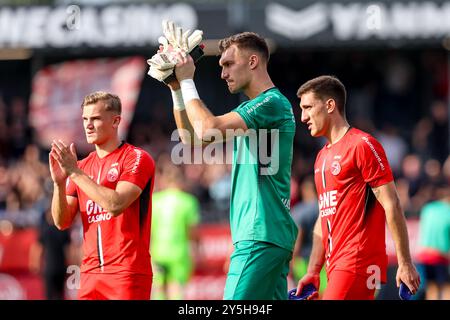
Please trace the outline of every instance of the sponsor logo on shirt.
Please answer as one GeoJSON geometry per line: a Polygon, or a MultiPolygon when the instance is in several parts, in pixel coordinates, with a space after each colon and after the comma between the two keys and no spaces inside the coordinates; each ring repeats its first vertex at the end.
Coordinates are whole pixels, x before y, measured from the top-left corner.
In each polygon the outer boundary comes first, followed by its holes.
{"type": "Polygon", "coordinates": [[[110,169],[107,174],[107,179],[109,182],[113,182],[117,180],[119,175],[119,173],[118,169],[113,167],[113,168],[110,169]]]}
{"type": "Polygon", "coordinates": [[[336,214],[337,198],[337,190],[333,190],[331,191],[327,191],[319,195],[319,203],[320,217],[324,217],[336,214]]]}
{"type": "Polygon", "coordinates": [[[249,114],[251,113],[262,105],[268,102],[272,97],[273,96],[269,96],[265,98],[261,101],[262,102],[257,103],[249,109],[247,111],[248,115],[249,114]]]}
{"type": "Polygon", "coordinates": [[[380,157],[375,149],[373,145],[369,140],[367,137],[362,137],[362,140],[366,142],[376,158],[379,163],[381,170],[385,171],[385,166],[384,166],[380,157]]]}
{"type": "Polygon", "coordinates": [[[339,174],[341,170],[341,166],[339,162],[337,161],[333,161],[331,165],[331,173],[335,176],[339,174]]]}
{"type": "Polygon", "coordinates": [[[86,213],[88,217],[88,223],[92,223],[110,220],[112,217],[111,213],[108,212],[99,205],[93,201],[89,199],[86,203],[86,213]]]}

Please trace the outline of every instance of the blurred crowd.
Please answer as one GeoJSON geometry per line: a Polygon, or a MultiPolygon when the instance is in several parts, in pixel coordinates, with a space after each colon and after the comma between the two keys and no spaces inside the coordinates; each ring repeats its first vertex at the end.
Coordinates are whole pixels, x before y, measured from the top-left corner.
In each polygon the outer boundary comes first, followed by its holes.
{"type": "Polygon", "coordinates": [[[20,97],[13,98],[8,106],[0,95],[0,194],[0,218],[13,222],[16,227],[23,227],[37,224],[47,208],[49,195],[52,192],[48,167],[41,147],[33,142],[26,112],[27,108],[26,101],[20,97]]]}

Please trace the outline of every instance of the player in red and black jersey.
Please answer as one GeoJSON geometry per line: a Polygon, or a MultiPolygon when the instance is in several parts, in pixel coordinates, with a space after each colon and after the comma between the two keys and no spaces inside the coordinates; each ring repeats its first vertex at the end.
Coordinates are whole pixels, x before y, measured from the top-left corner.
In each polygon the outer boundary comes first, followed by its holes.
{"type": "Polygon", "coordinates": [[[49,163],[54,186],[54,192],[52,202],[52,214],[56,226],[61,229],[69,228],[78,210],[81,214],[83,226],[83,250],[84,254],[81,267],[81,281],[79,293],[79,299],[149,299],[152,285],[152,271],[149,251],[151,218],[151,202],[154,180],[154,161],[146,151],[120,141],[118,133],[118,128],[121,118],[121,103],[119,97],[105,92],[96,92],[85,97],[82,105],[83,123],[88,143],[94,144],[96,149],[81,161],[77,161],[74,145],[67,146],[62,140],[54,141],[50,152],[49,163]]]}
{"type": "Polygon", "coordinates": [[[322,76],[307,82],[300,87],[297,94],[300,99],[301,121],[307,124],[308,129],[313,137],[325,137],[328,142],[318,154],[314,167],[315,182],[319,204],[319,216],[315,227],[313,247],[307,273],[298,283],[297,293],[301,292],[304,285],[311,283],[319,288],[319,275],[322,265],[326,265],[328,283],[322,299],[374,299],[375,288],[386,281],[387,258],[385,244],[385,225],[386,221],[394,240],[399,265],[396,277],[398,287],[402,280],[414,294],[418,290],[420,279],[411,259],[405,218],[398,197],[392,173],[384,151],[380,143],[370,135],[355,128],[351,128],[346,119],[345,112],[346,91],[344,86],[336,77],[322,76]]]}

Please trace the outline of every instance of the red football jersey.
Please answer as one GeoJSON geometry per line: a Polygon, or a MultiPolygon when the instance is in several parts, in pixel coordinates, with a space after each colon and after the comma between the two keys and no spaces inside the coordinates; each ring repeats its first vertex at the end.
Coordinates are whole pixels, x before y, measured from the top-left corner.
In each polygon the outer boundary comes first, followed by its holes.
{"type": "Polygon", "coordinates": [[[152,275],[149,249],[150,241],[151,215],[152,203],[151,203],[154,180],[155,164],[151,156],[145,151],[124,142],[120,147],[103,158],[99,158],[96,152],[92,152],[84,159],[78,162],[78,166],[93,180],[98,184],[115,190],[118,181],[129,181],[142,189],[140,196],[126,209],[118,217],[114,217],[99,205],[93,201],[77,186],[69,178],[66,193],[69,196],[77,197],[83,225],[83,258],[80,272],[103,273],[112,273],[125,272],[152,275]]]}
{"type": "Polygon", "coordinates": [[[380,143],[368,134],[352,127],[336,144],[326,144],[317,156],[314,168],[315,176],[315,182],[318,196],[322,230],[323,242],[326,253],[326,266],[328,275],[334,270],[344,270],[368,276],[379,274],[381,282],[386,282],[387,259],[385,243],[385,213],[381,205],[376,199],[371,189],[393,181],[393,176],[384,151],[380,143]]]}

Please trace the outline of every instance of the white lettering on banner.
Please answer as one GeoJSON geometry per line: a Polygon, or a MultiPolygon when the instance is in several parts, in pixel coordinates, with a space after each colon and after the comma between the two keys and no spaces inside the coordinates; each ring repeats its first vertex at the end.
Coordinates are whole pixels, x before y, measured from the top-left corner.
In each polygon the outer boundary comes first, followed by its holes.
{"type": "Polygon", "coordinates": [[[49,12],[49,8],[43,7],[41,8],[36,8],[34,16],[29,17],[30,19],[24,25],[25,30],[24,35],[24,39],[28,46],[33,47],[43,47],[43,42],[45,31],[43,27],[45,23],[45,18],[49,12]]]}
{"type": "MultiPolygon", "coordinates": [[[[43,44],[59,48],[63,47],[70,46],[70,42],[75,44],[75,41],[74,37],[76,33],[63,30],[64,25],[68,25],[67,17],[71,17],[70,13],[69,16],[65,8],[56,8],[52,10],[46,18],[46,24],[45,28],[47,34],[45,39],[43,39],[43,44]]],[[[81,27],[81,22],[78,27],[77,32],[81,27]]]]}
{"type": "Polygon", "coordinates": [[[162,4],[153,6],[147,4],[123,6],[112,5],[100,8],[94,7],[81,7],[78,11],[70,10],[66,7],[24,7],[14,8],[10,7],[0,8],[0,47],[14,47],[37,48],[51,46],[58,48],[73,47],[85,45],[93,47],[104,46],[108,47],[117,46],[135,46],[158,45],[157,39],[162,33],[162,27],[160,22],[164,19],[169,18],[185,29],[197,29],[198,18],[195,9],[190,5],[183,3],[176,3],[171,5],[162,4]]]}
{"type": "MultiPolygon", "coordinates": [[[[333,27],[334,34],[338,39],[345,40],[349,40],[353,36],[351,32],[358,32],[353,29],[357,29],[358,21],[362,18],[358,16],[361,14],[360,9],[360,4],[354,3],[347,6],[345,6],[338,4],[333,5],[331,10],[330,17],[330,21],[333,27]]],[[[364,13],[364,17],[366,16],[364,13]]]]}
{"type": "Polygon", "coordinates": [[[294,40],[297,39],[305,39],[326,29],[328,24],[327,15],[327,7],[322,3],[317,3],[299,11],[294,11],[282,5],[275,3],[269,3],[266,8],[266,25],[268,29],[294,40]]]}
{"type": "Polygon", "coordinates": [[[380,39],[390,39],[407,38],[405,39],[443,37],[450,33],[450,1],[439,4],[430,1],[420,2],[412,2],[366,3],[357,2],[344,4],[336,3],[328,5],[320,2],[298,10],[294,10],[283,5],[272,3],[268,4],[265,11],[267,28],[273,32],[281,35],[292,40],[302,40],[313,36],[330,28],[335,38],[339,40],[366,40],[372,37],[380,39]]]}
{"type": "Polygon", "coordinates": [[[13,12],[13,10],[9,8],[5,8],[0,11],[0,45],[7,41],[9,42],[11,47],[18,47],[20,44],[21,31],[24,29],[25,20],[26,20],[24,8],[20,8],[13,12]]]}
{"type": "Polygon", "coordinates": [[[337,200],[337,190],[333,190],[331,191],[327,191],[319,195],[319,208],[321,217],[325,217],[327,216],[334,215],[336,212],[337,200]]]}

